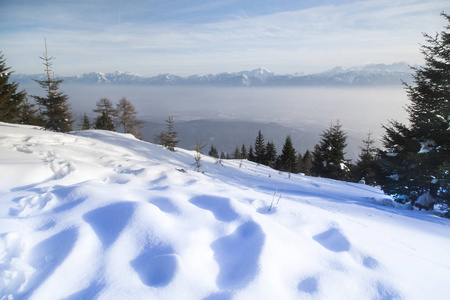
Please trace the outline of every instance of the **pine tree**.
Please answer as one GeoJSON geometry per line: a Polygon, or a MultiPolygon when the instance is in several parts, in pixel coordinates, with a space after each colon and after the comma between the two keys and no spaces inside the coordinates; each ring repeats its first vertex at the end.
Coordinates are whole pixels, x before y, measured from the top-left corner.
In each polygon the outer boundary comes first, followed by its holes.
{"type": "Polygon", "coordinates": [[[275,145],[272,141],[271,141],[267,143],[266,148],[264,163],[264,165],[266,165],[272,168],[275,168],[275,166],[277,159],[277,153],[275,145]]]}
{"type": "Polygon", "coordinates": [[[377,166],[375,161],[377,153],[377,149],[374,145],[375,141],[371,137],[371,132],[369,132],[366,139],[363,142],[365,147],[361,147],[361,151],[358,159],[356,163],[354,171],[356,179],[359,180],[364,179],[365,183],[371,185],[375,185],[376,183],[377,166]]]}
{"type": "Polygon", "coordinates": [[[347,166],[348,161],[344,157],[345,153],[344,150],[346,146],[346,135],[342,130],[338,119],[336,125],[331,124],[329,129],[320,134],[322,138],[319,144],[316,145],[313,154],[313,168],[312,168],[314,175],[335,179],[342,180],[346,179],[349,174],[349,170],[347,166]]]}
{"type": "Polygon", "coordinates": [[[210,152],[209,150],[208,154],[210,157],[219,158],[218,152],[214,145],[212,144],[211,143],[210,152]]]}
{"type": "Polygon", "coordinates": [[[18,92],[18,84],[14,82],[9,83],[10,76],[13,72],[9,72],[10,68],[6,66],[6,61],[0,51],[0,121],[4,122],[13,123],[21,123],[20,117],[21,113],[21,105],[26,101],[27,97],[26,92],[22,91],[18,92]]]}
{"type": "Polygon", "coordinates": [[[168,129],[165,135],[164,144],[164,145],[167,149],[171,151],[175,151],[175,149],[176,145],[180,142],[175,138],[178,136],[178,132],[174,131],[174,126],[175,120],[174,122],[173,116],[169,116],[168,120],[165,120],[166,124],[167,122],[168,129]]]}
{"type": "Polygon", "coordinates": [[[135,127],[139,127],[142,128],[144,122],[140,120],[136,119],[137,113],[133,105],[124,96],[116,106],[117,116],[119,125],[123,128],[123,133],[129,133],[133,135],[137,138],[142,138],[141,134],[137,130],[135,127]]]}
{"type": "MultiPolygon", "coordinates": [[[[450,146],[450,25],[446,25],[445,30],[434,36],[424,34],[428,45],[421,45],[421,51],[425,59],[425,65],[419,68],[412,68],[415,72],[414,79],[415,86],[405,85],[410,103],[406,110],[409,116],[409,126],[391,120],[388,126],[384,126],[386,132],[383,138],[383,143],[386,150],[382,152],[379,162],[386,176],[381,184],[385,192],[392,195],[397,195],[400,200],[404,197],[413,205],[420,195],[428,194],[434,198],[437,202],[450,204],[450,186],[449,182],[450,146]]],[[[450,16],[442,12],[443,17],[450,23],[450,16]]]]}
{"type": "Polygon", "coordinates": [[[115,131],[116,129],[113,118],[118,114],[115,108],[114,110],[113,103],[108,98],[102,97],[96,102],[96,107],[93,111],[98,114],[95,120],[94,127],[96,129],[115,131]]]}
{"type": "Polygon", "coordinates": [[[278,163],[279,168],[281,171],[290,172],[290,173],[295,172],[296,162],[296,151],[294,147],[293,146],[292,141],[290,135],[288,135],[283,146],[281,155],[280,155],[278,163]]]}
{"type": "Polygon", "coordinates": [[[45,118],[45,128],[58,132],[67,132],[71,131],[74,120],[72,116],[70,104],[68,100],[68,96],[59,90],[59,86],[64,80],[56,80],[52,72],[52,61],[55,57],[49,57],[47,53],[47,45],[45,41],[45,50],[43,57],[39,57],[44,61],[46,80],[35,80],[46,92],[46,96],[43,97],[39,96],[33,96],[37,103],[43,107],[43,114],[45,118]]]}
{"type": "Polygon", "coordinates": [[[259,131],[255,141],[254,151],[255,161],[256,163],[260,164],[264,163],[265,157],[265,148],[264,137],[261,132],[262,131],[259,131]]]}
{"type": "Polygon", "coordinates": [[[86,113],[84,113],[82,121],[80,128],[82,130],[89,130],[91,127],[90,121],[86,113]]]}

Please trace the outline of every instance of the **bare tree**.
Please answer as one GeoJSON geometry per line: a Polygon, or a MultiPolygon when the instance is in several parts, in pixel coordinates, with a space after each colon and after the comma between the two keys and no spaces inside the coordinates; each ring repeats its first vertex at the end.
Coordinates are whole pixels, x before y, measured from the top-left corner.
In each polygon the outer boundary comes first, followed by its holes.
{"type": "Polygon", "coordinates": [[[124,133],[128,133],[132,134],[137,138],[141,139],[142,137],[141,133],[137,131],[136,126],[142,129],[144,121],[136,119],[137,112],[131,102],[124,97],[123,97],[116,106],[117,115],[118,121],[118,127],[123,127],[124,133]]]}

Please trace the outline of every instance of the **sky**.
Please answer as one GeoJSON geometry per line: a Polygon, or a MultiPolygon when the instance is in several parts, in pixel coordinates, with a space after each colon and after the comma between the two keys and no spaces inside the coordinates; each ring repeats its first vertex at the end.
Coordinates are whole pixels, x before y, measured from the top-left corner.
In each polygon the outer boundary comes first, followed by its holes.
{"type": "Polygon", "coordinates": [[[373,63],[391,63],[403,61],[413,65],[423,63],[420,47],[425,42],[422,33],[436,34],[447,24],[439,14],[443,11],[450,13],[450,3],[446,0],[383,0],[371,1],[349,0],[338,1],[326,0],[225,0],[221,1],[179,0],[63,0],[57,1],[40,0],[0,0],[0,48],[8,66],[17,73],[34,74],[43,73],[43,65],[39,57],[43,55],[45,38],[48,46],[48,55],[54,57],[53,70],[56,75],[68,76],[92,72],[126,71],[148,76],[167,73],[183,76],[249,70],[264,67],[277,74],[310,73],[325,71],[337,66],[351,67],[373,63]]]}

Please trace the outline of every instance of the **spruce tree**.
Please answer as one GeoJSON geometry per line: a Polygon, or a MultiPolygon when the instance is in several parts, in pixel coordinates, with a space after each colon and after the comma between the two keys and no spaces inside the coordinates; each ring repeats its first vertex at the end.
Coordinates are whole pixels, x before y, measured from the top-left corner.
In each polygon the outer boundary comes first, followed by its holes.
{"type": "Polygon", "coordinates": [[[254,146],[250,145],[248,153],[248,160],[254,162],[255,162],[255,157],[253,147],[254,146]]]}
{"type": "Polygon", "coordinates": [[[210,157],[219,158],[219,155],[217,150],[213,144],[211,144],[210,151],[209,150],[208,154],[210,157]]]}
{"type": "Polygon", "coordinates": [[[33,96],[37,103],[42,106],[44,110],[43,113],[45,120],[45,128],[53,131],[62,132],[67,132],[71,131],[74,120],[72,116],[71,109],[68,96],[59,90],[59,86],[64,80],[57,80],[52,73],[52,61],[55,57],[49,57],[47,51],[47,45],[45,41],[45,50],[43,57],[39,57],[44,61],[46,80],[35,80],[46,92],[46,96],[33,96]]]}
{"type": "Polygon", "coordinates": [[[365,183],[371,185],[375,185],[376,182],[377,166],[375,161],[377,153],[377,149],[374,145],[375,141],[371,138],[371,132],[369,132],[366,139],[363,142],[365,147],[361,147],[361,151],[358,159],[355,166],[354,171],[356,180],[364,179],[365,183]]]}
{"type": "Polygon", "coordinates": [[[302,161],[300,171],[306,175],[311,175],[312,163],[313,158],[312,153],[308,150],[307,149],[304,155],[303,154],[302,161]]]}
{"type": "Polygon", "coordinates": [[[281,171],[289,172],[291,173],[295,172],[296,162],[296,151],[294,147],[293,146],[292,141],[290,135],[288,135],[283,146],[281,155],[280,155],[278,164],[281,171]]]}
{"type": "Polygon", "coordinates": [[[27,98],[26,98],[22,104],[21,105],[20,110],[19,123],[21,124],[25,124],[41,126],[41,127],[45,126],[45,122],[44,117],[40,111],[40,109],[36,109],[34,104],[30,103],[27,98]]]}
{"type": "Polygon", "coordinates": [[[242,157],[241,158],[241,153],[237,145],[233,154],[233,159],[241,159],[242,157]]]}
{"type": "Polygon", "coordinates": [[[275,145],[272,141],[271,141],[267,143],[266,148],[264,163],[266,165],[272,168],[275,168],[275,166],[277,159],[277,153],[275,145]]]}
{"type": "Polygon", "coordinates": [[[174,122],[173,116],[168,116],[170,117],[166,120],[164,121],[167,123],[168,129],[165,135],[164,144],[164,145],[167,149],[171,151],[175,151],[175,149],[176,145],[180,142],[175,138],[179,135],[177,134],[179,133],[174,130],[174,126],[175,120],[174,122]]]}
{"type": "Polygon", "coordinates": [[[82,121],[80,127],[81,130],[89,130],[91,127],[90,121],[86,113],[84,113],[82,121]]]}
{"type": "MultiPolygon", "coordinates": [[[[428,44],[420,47],[425,60],[425,65],[418,68],[412,68],[415,72],[414,79],[414,87],[404,83],[410,103],[406,110],[409,116],[409,126],[391,120],[388,126],[384,126],[386,132],[383,138],[383,143],[386,150],[382,152],[379,162],[385,173],[381,185],[385,192],[392,195],[397,195],[399,199],[404,199],[413,205],[420,195],[428,194],[434,198],[437,202],[450,204],[449,165],[450,161],[450,25],[446,25],[444,31],[434,36],[423,34],[428,44]]],[[[442,12],[443,17],[450,23],[450,16],[442,12]]]]}
{"type": "Polygon", "coordinates": [[[254,149],[255,162],[259,164],[263,164],[265,159],[265,153],[266,149],[265,148],[264,137],[261,132],[260,129],[256,138],[254,149]]]}
{"type": "Polygon", "coordinates": [[[116,106],[117,116],[118,120],[118,124],[122,127],[124,133],[129,133],[133,135],[137,138],[142,138],[141,134],[137,130],[135,127],[139,127],[142,128],[144,122],[140,120],[136,119],[137,113],[133,105],[124,96],[116,106]]]}
{"type": "Polygon", "coordinates": [[[13,123],[21,123],[21,108],[22,104],[27,100],[27,96],[25,91],[18,91],[18,84],[14,82],[9,82],[10,76],[12,73],[9,67],[6,67],[6,61],[2,53],[0,51],[0,121],[4,122],[13,123]]]}
{"type": "Polygon", "coordinates": [[[241,155],[242,159],[248,159],[249,157],[247,150],[245,146],[245,144],[243,144],[241,148],[241,155]]]}
{"type": "Polygon", "coordinates": [[[98,114],[95,119],[94,128],[104,130],[115,131],[116,129],[113,118],[117,115],[117,110],[113,108],[113,103],[108,98],[102,97],[96,102],[96,107],[93,111],[98,114]]]}
{"type": "Polygon", "coordinates": [[[344,157],[345,153],[344,150],[347,145],[346,142],[346,134],[342,131],[342,127],[338,119],[336,125],[331,124],[329,129],[328,129],[321,134],[322,139],[319,144],[316,145],[313,154],[313,166],[312,170],[314,175],[324,177],[341,180],[347,179],[349,174],[349,170],[347,166],[348,161],[344,157]]]}

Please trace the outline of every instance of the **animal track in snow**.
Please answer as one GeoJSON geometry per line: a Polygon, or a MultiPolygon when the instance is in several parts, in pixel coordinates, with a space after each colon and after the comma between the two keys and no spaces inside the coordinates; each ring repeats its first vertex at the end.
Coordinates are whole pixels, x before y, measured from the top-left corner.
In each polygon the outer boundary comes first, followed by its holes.
{"type": "Polygon", "coordinates": [[[265,240],[265,235],[260,226],[253,221],[248,221],[240,226],[230,235],[218,239],[211,244],[211,247],[214,252],[214,257],[220,268],[216,281],[217,286],[222,289],[239,289],[245,287],[248,283],[252,281],[257,274],[259,269],[259,259],[265,240]]]}
{"type": "Polygon", "coordinates": [[[235,220],[240,216],[236,212],[231,206],[229,198],[225,198],[221,197],[206,195],[201,195],[190,199],[189,202],[200,208],[211,211],[216,219],[222,221],[228,222],[235,220]]]}

